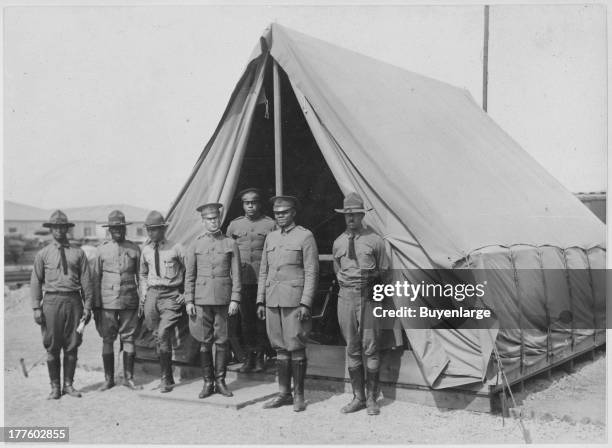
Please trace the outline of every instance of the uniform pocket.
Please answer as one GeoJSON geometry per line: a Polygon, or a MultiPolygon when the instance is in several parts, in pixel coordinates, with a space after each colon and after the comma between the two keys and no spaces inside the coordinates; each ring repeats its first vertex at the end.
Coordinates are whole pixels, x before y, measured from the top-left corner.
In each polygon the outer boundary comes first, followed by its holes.
{"type": "Polygon", "coordinates": [[[285,246],[284,250],[283,257],[284,264],[291,265],[302,265],[302,248],[299,246],[285,246]]]}
{"type": "Polygon", "coordinates": [[[170,261],[164,261],[165,272],[164,274],[165,278],[170,279],[174,279],[178,274],[178,266],[177,262],[173,260],[168,260],[170,261]]]}
{"type": "Polygon", "coordinates": [[[374,250],[371,248],[367,248],[362,251],[360,251],[356,254],[359,260],[359,265],[361,269],[367,270],[371,270],[375,269],[376,262],[374,254],[374,250]]]}

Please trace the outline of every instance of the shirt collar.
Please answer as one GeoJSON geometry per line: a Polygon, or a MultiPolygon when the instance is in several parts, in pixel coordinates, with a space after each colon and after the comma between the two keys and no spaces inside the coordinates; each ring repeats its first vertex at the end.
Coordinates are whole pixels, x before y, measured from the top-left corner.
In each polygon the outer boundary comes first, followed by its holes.
{"type": "Polygon", "coordinates": [[[65,248],[69,248],[70,246],[69,242],[63,243],[61,243],[54,239],[53,242],[54,245],[59,248],[59,247],[63,246],[65,248]]]}
{"type": "Polygon", "coordinates": [[[222,234],[221,229],[218,229],[218,230],[214,232],[210,232],[206,231],[203,235],[207,237],[213,238],[217,238],[222,234]]]}
{"type": "Polygon", "coordinates": [[[149,240],[149,244],[154,247],[156,243],[157,245],[158,243],[158,247],[162,247],[163,246],[167,243],[167,239],[165,238],[164,238],[158,242],[157,243],[152,240],[149,240]]]}
{"type": "MultiPolygon", "coordinates": [[[[362,226],[362,228],[358,229],[358,231],[354,233],[355,239],[357,239],[362,235],[363,235],[365,230],[362,226]]],[[[351,232],[350,232],[347,230],[346,229],[344,233],[349,237],[351,236],[351,232]]]]}
{"type": "Polygon", "coordinates": [[[292,224],[283,229],[281,229],[281,233],[283,234],[287,234],[288,233],[296,227],[296,225],[294,221],[292,224]]]}

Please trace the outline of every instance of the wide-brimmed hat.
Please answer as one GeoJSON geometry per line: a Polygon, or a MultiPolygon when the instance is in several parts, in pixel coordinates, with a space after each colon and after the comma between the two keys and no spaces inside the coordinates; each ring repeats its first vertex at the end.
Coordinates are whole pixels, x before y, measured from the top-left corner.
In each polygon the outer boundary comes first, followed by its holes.
{"type": "Polygon", "coordinates": [[[270,197],[270,201],[273,205],[273,212],[279,212],[288,210],[292,208],[297,208],[298,204],[298,200],[297,197],[289,195],[279,195],[271,198],[270,197]]]}
{"type": "Polygon", "coordinates": [[[49,227],[60,226],[65,225],[71,227],[75,226],[75,224],[68,221],[67,215],[60,210],[55,210],[51,215],[48,222],[42,224],[43,227],[49,227]]]}
{"type": "Polygon", "coordinates": [[[200,206],[195,209],[201,213],[202,218],[208,218],[215,217],[220,215],[220,209],[224,205],[220,203],[208,203],[200,206]]]}
{"type": "Polygon", "coordinates": [[[250,187],[242,190],[238,193],[238,197],[241,201],[243,200],[243,196],[248,193],[254,193],[258,196],[258,200],[259,200],[263,197],[263,193],[261,189],[254,187],[250,187]]]}
{"type": "Polygon", "coordinates": [[[364,208],[363,200],[361,199],[360,195],[354,192],[351,192],[346,196],[344,200],[342,209],[333,209],[338,213],[346,214],[353,213],[365,213],[366,211],[364,208]]]}
{"type": "Polygon", "coordinates": [[[165,220],[163,216],[160,212],[154,210],[150,212],[147,216],[145,220],[145,227],[167,227],[168,225],[165,220]]]}
{"type": "Polygon", "coordinates": [[[122,212],[118,210],[113,210],[108,216],[108,220],[107,224],[103,224],[102,227],[121,226],[125,226],[133,224],[130,222],[126,222],[125,216],[122,212]]]}

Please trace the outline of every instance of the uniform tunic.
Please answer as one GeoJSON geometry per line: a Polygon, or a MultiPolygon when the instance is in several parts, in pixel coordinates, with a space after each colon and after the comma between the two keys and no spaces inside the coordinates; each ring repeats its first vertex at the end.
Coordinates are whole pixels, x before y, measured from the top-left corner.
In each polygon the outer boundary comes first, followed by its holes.
{"type": "Polygon", "coordinates": [[[43,344],[49,353],[57,355],[62,348],[66,352],[76,350],[81,343],[81,337],[75,332],[83,313],[83,308],[91,311],[93,298],[93,287],[87,258],[84,252],[78,247],[53,241],[37,253],[35,257],[31,277],[31,300],[32,308],[42,308],[44,322],[41,327],[43,338],[43,344]],[[67,265],[67,274],[63,271],[60,246],[63,246],[67,265]]]}
{"type": "Polygon", "coordinates": [[[257,285],[264,243],[267,235],[276,228],[275,221],[270,217],[263,215],[254,220],[246,216],[239,217],[231,221],[226,232],[227,236],[234,239],[238,243],[242,268],[242,296],[240,310],[242,337],[247,349],[253,351],[262,351],[268,343],[265,321],[258,319],[256,309],[257,285]]]}
{"type": "Polygon", "coordinates": [[[241,297],[241,281],[240,254],[237,243],[232,239],[226,237],[219,231],[214,233],[205,233],[199,236],[190,246],[187,252],[186,263],[185,298],[186,303],[196,303],[196,316],[190,316],[189,323],[190,332],[194,338],[203,344],[207,351],[213,343],[223,347],[227,343],[228,335],[228,306],[231,300],[240,303],[241,297]]]}
{"type": "Polygon", "coordinates": [[[304,349],[312,325],[310,320],[298,321],[297,312],[301,304],[311,308],[317,288],[319,271],[318,251],[313,234],[305,228],[292,224],[286,228],[273,231],[267,237],[264,245],[259,278],[257,303],[266,304],[266,326],[272,347],[278,350],[294,351],[304,349]]]}
{"type": "Polygon", "coordinates": [[[384,240],[370,229],[363,229],[354,236],[354,242],[356,259],[349,258],[349,232],[344,232],[334,242],[332,251],[334,267],[340,287],[338,299],[338,320],[342,334],[347,344],[346,350],[349,368],[355,368],[362,365],[362,350],[365,355],[368,368],[376,370],[379,366],[378,346],[380,337],[380,321],[372,315],[373,309],[376,304],[371,300],[369,289],[374,281],[383,281],[389,271],[389,261],[385,251],[384,240]]]}
{"type": "Polygon", "coordinates": [[[110,239],[102,243],[97,249],[96,256],[93,262],[93,276],[95,289],[94,300],[94,307],[102,309],[100,322],[96,322],[96,328],[105,343],[112,343],[119,333],[122,341],[129,343],[133,343],[138,321],[137,311],[139,304],[138,284],[140,257],[140,249],[135,243],[125,240],[119,243],[110,239]]]}
{"type": "Polygon", "coordinates": [[[159,276],[156,272],[155,257],[155,243],[148,239],[142,250],[140,262],[140,282],[141,294],[145,299],[144,313],[145,317],[144,322],[146,326],[155,336],[160,352],[171,352],[170,330],[178,323],[183,305],[177,302],[184,284],[185,263],[184,258],[184,250],[182,246],[164,238],[158,243],[159,263],[159,276]]]}

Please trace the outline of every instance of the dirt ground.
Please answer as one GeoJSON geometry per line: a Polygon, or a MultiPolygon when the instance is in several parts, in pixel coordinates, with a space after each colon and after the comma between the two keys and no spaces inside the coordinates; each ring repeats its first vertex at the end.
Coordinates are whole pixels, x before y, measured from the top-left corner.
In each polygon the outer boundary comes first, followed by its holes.
{"type": "MultiPolygon", "coordinates": [[[[49,386],[39,328],[34,323],[27,302],[28,288],[16,291],[5,292],[4,426],[68,426],[70,431],[70,441],[79,443],[244,444],[471,444],[525,443],[517,419],[504,419],[500,416],[459,410],[445,410],[398,401],[382,400],[381,416],[369,417],[363,412],[345,416],[338,411],[351,397],[347,394],[307,390],[306,397],[309,404],[305,412],[295,413],[288,407],[264,411],[258,403],[236,410],[195,403],[175,402],[142,397],[124,387],[116,387],[104,393],[97,391],[103,379],[100,355],[101,341],[92,325],[87,327],[74,383],[84,393],[81,399],[68,398],[46,401],[49,386]],[[21,373],[20,357],[30,371],[27,378],[21,373]]],[[[605,412],[605,385],[606,363],[604,352],[599,352],[595,361],[583,361],[577,365],[574,373],[555,372],[552,379],[536,379],[527,383],[522,408],[526,416],[524,423],[534,443],[606,443],[605,412]]],[[[140,375],[139,382],[151,382],[156,378],[140,375]]]]}

